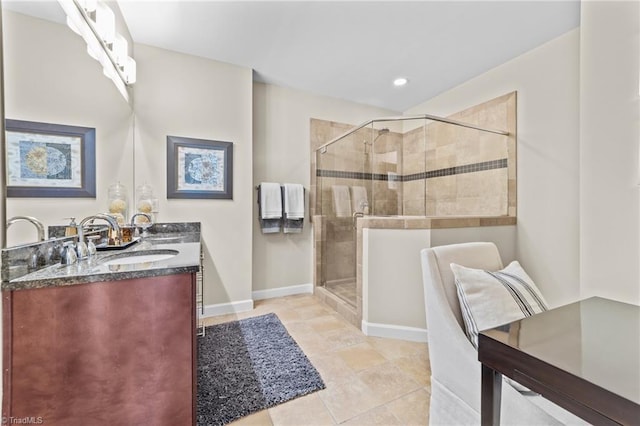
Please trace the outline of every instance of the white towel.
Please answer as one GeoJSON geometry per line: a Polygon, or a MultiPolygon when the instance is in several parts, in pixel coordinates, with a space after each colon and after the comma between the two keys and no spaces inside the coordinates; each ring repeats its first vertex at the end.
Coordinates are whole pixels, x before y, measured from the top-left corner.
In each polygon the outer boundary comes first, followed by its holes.
{"type": "Polygon", "coordinates": [[[368,198],[366,188],[362,186],[351,186],[351,192],[352,212],[358,212],[368,214],[368,198]]]}
{"type": "Polygon", "coordinates": [[[292,184],[284,183],[284,211],[286,219],[300,219],[304,218],[304,187],[300,184],[292,184]]]}
{"type": "Polygon", "coordinates": [[[282,217],[282,207],[281,188],[279,183],[262,182],[260,185],[260,197],[261,219],[276,219],[282,217]]]}
{"type": "Polygon", "coordinates": [[[333,203],[334,211],[337,217],[351,217],[351,205],[349,192],[349,188],[344,185],[332,185],[333,199],[333,203]]]}

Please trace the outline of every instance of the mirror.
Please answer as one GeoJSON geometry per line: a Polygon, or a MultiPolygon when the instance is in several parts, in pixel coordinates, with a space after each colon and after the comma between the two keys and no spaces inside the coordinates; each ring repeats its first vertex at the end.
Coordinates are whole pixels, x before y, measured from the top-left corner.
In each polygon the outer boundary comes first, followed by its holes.
{"type": "MultiPolygon", "coordinates": [[[[130,201],[134,193],[133,134],[134,115],[132,107],[121,95],[110,79],[104,76],[100,64],[88,55],[84,40],[66,25],[66,16],[58,3],[53,1],[3,1],[4,73],[5,119],[95,128],[95,164],[96,198],[38,198],[8,197],[6,204],[6,219],[18,216],[32,216],[41,221],[46,229],[49,225],[66,225],[69,217],[76,217],[78,221],[87,216],[108,210],[108,186],[119,182],[127,188],[130,201]]],[[[37,229],[30,223],[23,221],[12,224],[6,233],[8,247],[37,241],[37,229]]]]}

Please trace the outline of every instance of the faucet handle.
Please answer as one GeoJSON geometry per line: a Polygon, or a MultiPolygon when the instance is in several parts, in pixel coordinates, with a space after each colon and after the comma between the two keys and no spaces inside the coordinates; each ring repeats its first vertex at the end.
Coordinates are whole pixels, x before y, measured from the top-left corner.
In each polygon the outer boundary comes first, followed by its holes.
{"type": "Polygon", "coordinates": [[[80,260],[85,259],[85,258],[89,257],[89,252],[87,244],[83,241],[79,241],[76,245],[75,250],[77,254],[77,259],[80,260]]]}
{"type": "Polygon", "coordinates": [[[72,264],[76,263],[77,259],[77,255],[74,247],[74,243],[71,241],[67,241],[69,242],[65,242],[61,254],[61,264],[66,265],[72,264]]]}
{"type": "Polygon", "coordinates": [[[87,242],[88,256],[90,257],[96,255],[97,251],[96,245],[96,241],[100,239],[100,236],[97,235],[87,236],[87,242]]]}

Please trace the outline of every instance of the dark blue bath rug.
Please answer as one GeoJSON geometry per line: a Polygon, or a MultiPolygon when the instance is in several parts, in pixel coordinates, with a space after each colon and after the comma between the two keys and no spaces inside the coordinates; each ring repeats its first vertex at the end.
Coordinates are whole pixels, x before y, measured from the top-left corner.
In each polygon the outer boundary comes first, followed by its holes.
{"type": "Polygon", "coordinates": [[[256,317],[211,326],[206,328],[204,336],[198,337],[197,396],[197,426],[224,425],[250,414],[325,388],[324,383],[319,374],[296,343],[288,333],[276,315],[272,313],[256,317]]]}

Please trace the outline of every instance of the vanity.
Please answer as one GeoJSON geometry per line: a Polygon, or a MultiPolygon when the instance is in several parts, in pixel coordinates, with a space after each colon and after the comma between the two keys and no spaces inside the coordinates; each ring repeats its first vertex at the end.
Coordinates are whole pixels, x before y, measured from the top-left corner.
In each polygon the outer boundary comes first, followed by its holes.
{"type": "MultiPolygon", "coordinates": [[[[51,264],[30,272],[23,269],[3,270],[2,294],[3,312],[3,417],[32,418],[50,425],[125,424],[180,425],[195,424],[197,307],[201,252],[199,223],[182,226],[155,224],[149,235],[124,250],[99,252],[96,256],[72,265],[51,264]]],[[[16,253],[24,248],[41,253],[55,253],[46,244],[60,244],[62,238],[18,249],[3,250],[3,265],[19,266],[20,262],[7,258],[13,255],[31,260],[39,256],[16,253]]]]}

